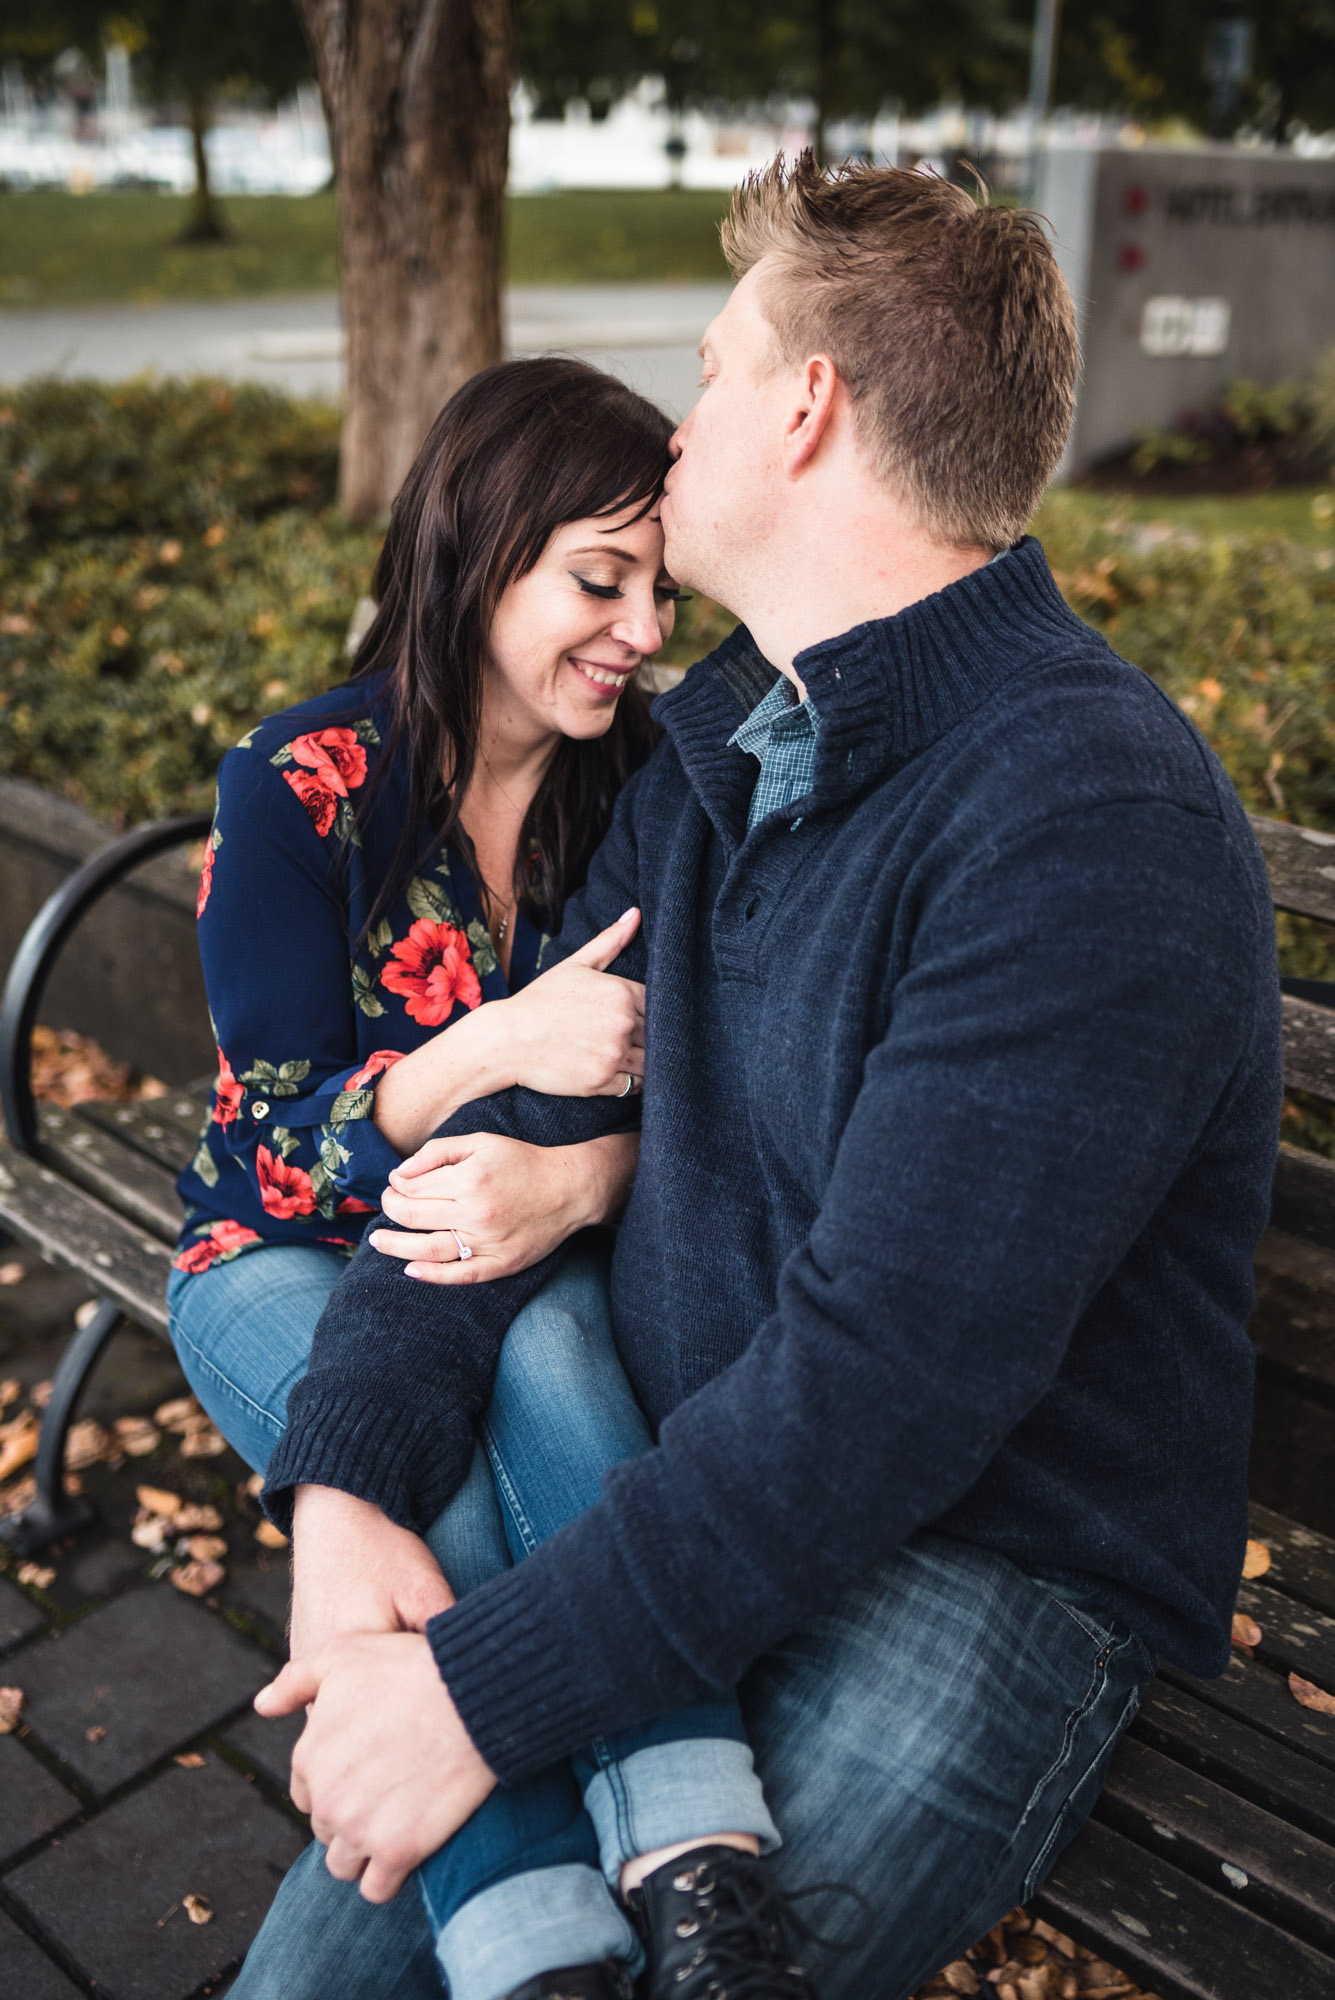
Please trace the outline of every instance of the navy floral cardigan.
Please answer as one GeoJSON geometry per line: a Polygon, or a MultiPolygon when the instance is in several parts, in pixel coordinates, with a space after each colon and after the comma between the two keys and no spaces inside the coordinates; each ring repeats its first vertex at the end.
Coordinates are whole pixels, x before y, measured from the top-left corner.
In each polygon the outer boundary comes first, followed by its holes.
{"type": "Polygon", "coordinates": [[[377,1078],[468,1010],[520,988],[535,973],[543,939],[521,916],[516,921],[509,983],[496,959],[470,869],[423,826],[416,873],[358,945],[397,847],[407,800],[407,755],[376,772],[390,717],[383,681],[341,687],[263,721],[221,762],[214,824],[198,890],[199,941],[218,1057],[218,1079],[198,1150],[177,1184],[188,1211],[174,1268],[192,1274],[268,1242],[313,1243],[353,1250],[399,1156],[372,1120],[377,1078]]]}

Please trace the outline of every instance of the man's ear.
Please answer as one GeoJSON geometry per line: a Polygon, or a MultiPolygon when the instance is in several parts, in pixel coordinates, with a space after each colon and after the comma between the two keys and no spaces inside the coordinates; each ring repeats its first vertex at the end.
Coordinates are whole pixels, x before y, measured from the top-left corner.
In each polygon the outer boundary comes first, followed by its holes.
{"type": "Polygon", "coordinates": [[[790,407],[782,446],[784,469],[790,478],[796,478],[807,468],[817,453],[831,423],[839,390],[839,377],[833,363],[827,355],[817,354],[807,360],[802,371],[799,394],[790,407]]]}

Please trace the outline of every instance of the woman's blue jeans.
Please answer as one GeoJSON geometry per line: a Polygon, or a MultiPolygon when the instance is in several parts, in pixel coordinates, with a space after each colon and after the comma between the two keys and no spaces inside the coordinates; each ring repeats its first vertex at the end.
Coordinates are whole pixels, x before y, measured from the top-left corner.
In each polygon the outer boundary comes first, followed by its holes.
{"type": "MultiPolygon", "coordinates": [[[[612,1889],[626,1859],[661,1846],[731,1830],[756,1834],[766,1852],[778,1846],[735,1700],[723,1696],[591,1745],[577,1758],[510,1789],[498,1789],[450,1842],[422,1866],[417,1877],[440,1965],[455,2000],[497,2000],[538,1971],[613,1956],[636,1961],[638,1944],[612,1889]]],[[[463,1595],[597,1500],[604,1471],[649,1446],[649,1433],[616,1356],[608,1313],[605,1259],[580,1247],[516,1319],[507,1336],[469,1479],[426,1537],[455,1593],[463,1595]]],[[[282,1431],[288,1393],[304,1372],[316,1320],[346,1260],[314,1246],[270,1246],[195,1275],[173,1273],[168,1294],[173,1340],[190,1384],[224,1435],[260,1471],[282,1431]]],[[[293,2000],[292,1969],[260,1936],[234,1991],[240,2000],[293,2000]]],[[[316,1847],[296,1867],[327,1876],[316,1847]]]]}

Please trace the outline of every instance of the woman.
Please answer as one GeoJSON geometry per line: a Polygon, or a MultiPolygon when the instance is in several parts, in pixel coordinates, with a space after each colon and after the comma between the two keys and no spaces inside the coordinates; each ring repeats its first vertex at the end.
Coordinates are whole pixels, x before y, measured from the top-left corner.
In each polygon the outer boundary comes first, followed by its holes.
{"type": "MultiPolygon", "coordinates": [[[[439,416],[398,498],[374,582],[380,611],[356,657],[351,684],[263,722],[222,764],[217,815],[199,896],[201,951],[220,1052],[210,1123],[180,1187],[190,1209],[169,1289],[172,1334],[188,1380],[226,1435],[258,1470],[271,1453],[325,1300],[388,1180],[410,1191],[399,1165],[458,1107],[512,1083],[562,1095],[633,1094],[643,1071],[643,988],[605,972],[635,932],[633,911],[570,962],[540,976],[540,949],[608,823],[617,791],[653,747],[645,700],[632,677],[670,632],[676,591],[664,572],[657,509],[670,426],[650,404],[583,364],[551,358],[502,364],[472,379],[439,416]]],[[[552,1993],[615,1996],[639,1947],[609,1886],[631,1887],[665,1854],[706,1839],[751,1853],[777,1843],[733,1701],[722,1698],[595,1748],[587,1758],[490,1801],[418,1875],[439,1962],[455,2000],[552,1993]]],[[[614,1355],[597,1256],[581,1250],[508,1335],[474,1473],[428,1539],[456,1591],[531,1547],[532,1523],[590,1504],[604,1469],[650,1441],[614,1355]],[[554,1495],[550,1444],[560,1424],[562,1493],[554,1495]]],[[[457,1252],[487,1276],[528,1266],[582,1227],[616,1215],[633,1177],[638,1141],[631,1133],[546,1151],[488,1137],[451,1144],[448,1190],[458,1203],[457,1252]]],[[[280,1926],[267,1926],[235,1991],[296,1999],[302,1970],[283,1960],[280,1926]]],[[[339,1890],[309,1861],[290,1876],[283,1896],[339,1890]]],[[[358,1992],[354,1943],[342,1957],[340,1993],[358,1992]]]]}

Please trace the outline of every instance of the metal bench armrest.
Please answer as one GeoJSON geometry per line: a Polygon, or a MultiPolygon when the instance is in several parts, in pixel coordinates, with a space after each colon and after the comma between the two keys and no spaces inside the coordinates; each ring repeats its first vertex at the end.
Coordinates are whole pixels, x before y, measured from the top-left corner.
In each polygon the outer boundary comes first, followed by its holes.
{"type": "Polygon", "coordinates": [[[37,1142],[37,1114],[31,1086],[31,1039],[38,1008],[59,950],[86,910],[136,866],[158,853],[208,834],[211,816],[196,813],[140,825],[107,845],[74,872],[46,901],[27,929],[10,966],[0,1006],[0,1106],[10,1144],[21,1153],[35,1157],[37,1142]]]}

